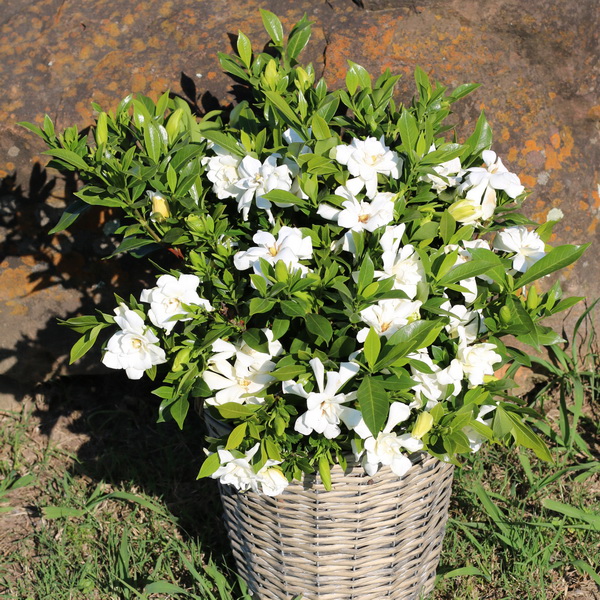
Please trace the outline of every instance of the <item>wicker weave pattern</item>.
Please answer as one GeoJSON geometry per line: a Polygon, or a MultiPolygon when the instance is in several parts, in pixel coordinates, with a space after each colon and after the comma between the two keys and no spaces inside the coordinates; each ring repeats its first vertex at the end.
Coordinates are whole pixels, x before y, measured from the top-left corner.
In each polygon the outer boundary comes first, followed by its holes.
{"type": "Polygon", "coordinates": [[[282,495],[272,498],[252,493],[238,493],[229,486],[221,486],[226,522],[238,570],[259,600],[290,600],[301,593],[303,600],[418,600],[426,597],[433,587],[446,521],[454,467],[429,456],[416,456],[413,468],[401,479],[385,467],[371,478],[358,466],[351,467],[344,473],[338,465],[332,471],[333,490],[327,492],[319,481],[291,484],[282,495]]]}

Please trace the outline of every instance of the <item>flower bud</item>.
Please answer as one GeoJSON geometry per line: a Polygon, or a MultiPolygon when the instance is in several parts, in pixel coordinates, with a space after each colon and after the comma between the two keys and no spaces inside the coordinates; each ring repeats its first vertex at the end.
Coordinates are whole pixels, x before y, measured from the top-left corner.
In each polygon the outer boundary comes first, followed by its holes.
{"type": "Polygon", "coordinates": [[[279,75],[277,67],[275,60],[271,59],[267,65],[264,71],[263,77],[269,89],[275,89],[279,80],[279,75]]]}
{"type": "Polygon", "coordinates": [[[96,143],[98,147],[102,145],[107,143],[108,137],[107,119],[107,115],[105,112],[101,112],[97,120],[95,133],[95,137],[96,143]]]}
{"type": "Polygon", "coordinates": [[[527,296],[526,304],[528,309],[533,309],[537,308],[540,302],[540,299],[536,288],[532,285],[529,289],[527,296]]]}
{"type": "Polygon", "coordinates": [[[156,192],[147,192],[150,198],[152,203],[152,219],[157,222],[161,222],[170,217],[170,213],[168,201],[160,194],[156,192]]]}
{"type": "Polygon", "coordinates": [[[471,223],[479,219],[481,215],[481,207],[468,199],[462,199],[452,204],[448,209],[448,211],[453,218],[458,222],[471,223]]]}
{"type": "Polygon", "coordinates": [[[411,434],[413,438],[420,439],[427,433],[430,431],[433,425],[433,416],[428,412],[421,412],[418,416],[414,426],[411,434]]]}
{"type": "Polygon", "coordinates": [[[512,315],[510,309],[505,305],[503,306],[502,306],[499,312],[500,320],[504,325],[506,325],[510,324],[512,319],[512,315]]]}

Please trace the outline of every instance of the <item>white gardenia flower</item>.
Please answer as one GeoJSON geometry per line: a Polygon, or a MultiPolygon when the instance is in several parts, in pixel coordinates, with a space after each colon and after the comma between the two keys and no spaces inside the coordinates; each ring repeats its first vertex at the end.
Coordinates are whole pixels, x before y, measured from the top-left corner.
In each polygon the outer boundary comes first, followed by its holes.
{"type": "MultiPolygon", "coordinates": [[[[473,427],[468,426],[463,428],[463,433],[467,436],[472,453],[478,452],[482,444],[486,439],[483,435],[476,431],[473,427]]],[[[485,425],[491,426],[493,417],[489,417],[486,419],[482,418],[497,408],[497,405],[482,405],[479,410],[479,414],[475,420],[485,425]]]]}
{"type": "Polygon", "coordinates": [[[419,309],[422,303],[419,301],[412,301],[405,299],[384,299],[368,307],[360,312],[361,319],[369,326],[359,331],[357,335],[357,341],[363,344],[372,326],[378,335],[388,338],[395,333],[398,329],[412,321],[419,318],[419,309]]]}
{"type": "Polygon", "coordinates": [[[393,289],[405,292],[409,299],[413,299],[416,297],[419,284],[424,283],[426,278],[424,268],[420,258],[414,247],[411,244],[401,247],[394,245],[399,249],[395,250],[384,250],[382,257],[383,271],[375,271],[374,276],[380,280],[392,277],[394,280],[393,289]]]}
{"type": "Polygon", "coordinates": [[[430,373],[423,372],[411,365],[411,378],[418,383],[412,389],[417,399],[409,406],[412,408],[420,408],[425,399],[425,409],[429,410],[435,406],[438,402],[447,398],[458,394],[461,389],[461,383],[464,375],[462,367],[460,363],[457,359],[453,359],[447,367],[443,368],[434,363],[426,351],[410,354],[409,358],[420,361],[429,367],[430,373]]]}
{"type": "Polygon", "coordinates": [[[347,181],[346,186],[355,196],[366,186],[366,196],[373,199],[377,192],[377,174],[387,175],[395,179],[399,178],[402,160],[398,154],[386,147],[383,136],[378,140],[373,137],[369,137],[365,140],[353,139],[350,145],[341,144],[331,149],[329,157],[340,163],[347,166],[349,173],[355,177],[347,181]]]}
{"type": "Polygon", "coordinates": [[[323,202],[319,207],[316,213],[326,219],[336,221],[338,225],[347,229],[344,239],[342,249],[354,253],[355,249],[352,232],[360,233],[364,231],[372,232],[379,228],[389,224],[394,218],[394,202],[395,194],[387,192],[377,193],[371,202],[357,200],[353,194],[345,187],[338,187],[335,194],[346,198],[342,205],[342,209],[336,208],[323,202]]]}
{"type": "MultiPolygon", "coordinates": [[[[466,172],[462,169],[459,157],[453,159],[432,167],[432,169],[437,175],[428,174],[419,178],[422,181],[430,181],[433,189],[439,193],[445,190],[449,187],[456,187],[461,183],[462,175],[466,172]]],[[[437,149],[433,143],[429,150],[429,154],[437,149]]]]}
{"type": "Polygon", "coordinates": [[[253,241],[258,245],[245,251],[240,251],[234,255],[234,266],[239,270],[254,268],[255,273],[263,275],[260,269],[260,262],[261,258],[274,265],[281,259],[291,273],[298,270],[304,275],[310,270],[304,265],[298,261],[312,258],[312,239],[308,236],[304,237],[300,229],[284,226],[279,231],[277,239],[270,232],[260,231],[253,236],[253,241]]]}
{"type": "Polygon", "coordinates": [[[262,362],[250,362],[244,359],[237,359],[233,365],[226,360],[209,361],[208,369],[202,373],[202,378],[211,390],[216,390],[216,396],[206,399],[206,404],[216,406],[231,402],[242,404],[262,404],[265,400],[257,396],[275,379],[270,373],[275,369],[275,363],[269,359],[262,362]]]}
{"type": "Polygon", "coordinates": [[[532,265],[545,256],[545,244],[536,231],[529,231],[525,226],[513,226],[499,232],[494,240],[494,249],[511,253],[515,253],[512,258],[514,270],[525,273],[532,265]]]}
{"type": "Polygon", "coordinates": [[[102,359],[102,363],[109,368],[126,370],[127,377],[131,379],[140,379],[145,371],[155,365],[166,363],[165,351],[156,344],[159,340],[153,332],[146,327],[142,318],[135,312],[127,308],[124,303],[115,309],[115,321],[121,330],[112,336],[107,343],[106,351],[102,359]]]}
{"type": "Polygon", "coordinates": [[[253,457],[261,445],[257,443],[241,457],[235,457],[233,453],[221,447],[217,450],[221,466],[210,476],[214,479],[219,479],[222,484],[227,485],[231,485],[241,491],[246,491],[252,487],[256,476],[250,462],[253,457]]]}
{"type": "Polygon", "coordinates": [[[214,146],[213,149],[217,155],[212,157],[203,157],[202,164],[207,166],[206,176],[213,184],[213,191],[219,199],[233,198],[238,195],[239,191],[236,185],[240,179],[238,170],[241,160],[239,156],[231,155],[218,146],[214,146]]]}
{"type": "Polygon", "coordinates": [[[258,493],[262,493],[268,496],[274,497],[282,493],[289,484],[288,480],[280,469],[276,467],[281,462],[269,459],[261,469],[256,474],[251,485],[253,490],[258,493]]]}
{"type": "Polygon", "coordinates": [[[242,214],[243,220],[247,220],[252,201],[255,200],[256,206],[266,211],[271,222],[273,218],[270,210],[272,203],[263,196],[274,189],[290,191],[292,184],[292,175],[290,169],[287,165],[277,165],[278,154],[270,155],[263,163],[254,157],[246,156],[241,160],[238,170],[240,178],[235,185],[237,191],[238,209],[242,214]]]}
{"type": "Polygon", "coordinates": [[[357,392],[345,393],[339,393],[339,391],[349,379],[355,376],[359,369],[358,364],[347,362],[341,363],[339,372],[325,372],[323,363],[317,358],[313,358],[310,362],[314,372],[317,389],[311,392],[306,392],[303,386],[293,381],[287,381],[282,384],[283,393],[296,395],[306,398],[308,411],[299,416],[295,423],[295,430],[304,435],[310,435],[313,431],[323,435],[328,439],[333,439],[341,433],[340,425],[341,421],[351,430],[359,424],[362,418],[360,411],[344,406],[345,403],[355,400],[357,396],[357,392]]]}
{"type": "Polygon", "coordinates": [[[196,275],[182,274],[177,278],[166,273],[158,278],[156,287],[141,292],[140,298],[142,302],[150,303],[150,309],[148,315],[152,323],[170,333],[176,322],[190,320],[191,317],[185,317],[189,312],[183,305],[197,305],[203,307],[207,311],[212,311],[213,307],[207,300],[200,297],[197,292],[200,281],[196,275]]]}
{"type": "Polygon", "coordinates": [[[475,198],[477,195],[482,196],[487,188],[505,191],[509,197],[514,199],[523,193],[524,189],[517,175],[508,171],[496,153],[490,150],[482,151],[482,157],[485,164],[481,167],[472,167],[467,169],[468,173],[465,183],[466,189],[469,189],[466,196],[475,198]]]}
{"type": "Polygon", "coordinates": [[[460,345],[457,354],[457,359],[460,363],[466,377],[471,388],[484,384],[484,380],[485,376],[491,376],[495,373],[493,365],[501,361],[502,357],[496,352],[497,348],[493,343],[479,343],[472,345],[460,345]]]}
{"type": "Polygon", "coordinates": [[[265,328],[261,330],[265,335],[267,339],[268,349],[267,353],[260,352],[250,347],[242,338],[234,343],[221,339],[216,340],[211,347],[214,354],[207,360],[209,366],[214,363],[218,363],[234,358],[238,365],[244,365],[249,368],[261,370],[263,364],[275,357],[280,356],[283,352],[283,345],[277,340],[273,340],[273,332],[269,329],[265,328]]]}
{"type": "Polygon", "coordinates": [[[450,322],[445,328],[451,338],[458,338],[461,342],[466,344],[473,343],[479,336],[487,330],[483,321],[482,310],[470,310],[464,305],[451,305],[449,300],[440,306],[441,309],[450,313],[450,322]]]}
{"type": "Polygon", "coordinates": [[[392,432],[395,426],[409,418],[411,410],[408,406],[399,402],[391,403],[388,419],[386,425],[376,438],[371,433],[366,426],[360,426],[355,429],[364,439],[364,452],[355,458],[358,460],[362,457],[361,463],[367,474],[373,476],[379,469],[380,465],[389,466],[394,474],[401,477],[413,466],[411,460],[404,454],[403,450],[414,452],[422,449],[423,445],[421,441],[414,438],[409,434],[398,435],[392,432]]]}

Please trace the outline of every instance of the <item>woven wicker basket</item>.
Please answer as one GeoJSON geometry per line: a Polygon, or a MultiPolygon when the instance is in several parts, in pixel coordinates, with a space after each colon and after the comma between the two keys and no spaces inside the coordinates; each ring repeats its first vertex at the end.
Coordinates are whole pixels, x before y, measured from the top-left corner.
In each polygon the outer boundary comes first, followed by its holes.
{"type": "Polygon", "coordinates": [[[332,469],[332,490],[327,492],[317,478],[303,484],[293,483],[279,496],[273,498],[253,493],[239,493],[230,486],[220,486],[226,524],[238,569],[254,595],[261,600],[290,600],[301,594],[304,600],[419,600],[427,597],[433,588],[444,533],[454,468],[427,455],[413,456],[414,467],[403,477],[398,479],[386,466],[372,477],[366,475],[361,466],[353,465],[344,473],[338,465],[332,469]]]}

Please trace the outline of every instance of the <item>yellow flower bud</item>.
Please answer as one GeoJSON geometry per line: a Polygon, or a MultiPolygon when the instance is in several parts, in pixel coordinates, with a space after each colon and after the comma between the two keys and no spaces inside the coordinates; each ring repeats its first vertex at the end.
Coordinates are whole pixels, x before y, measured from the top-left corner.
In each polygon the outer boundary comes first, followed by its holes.
{"type": "Polygon", "coordinates": [[[420,439],[427,433],[430,431],[433,425],[433,416],[428,412],[421,412],[418,416],[412,432],[411,434],[413,438],[420,439]]]}
{"type": "Polygon", "coordinates": [[[168,201],[164,197],[158,193],[152,193],[151,196],[152,206],[153,220],[160,222],[169,217],[170,217],[170,213],[168,201]]]}

